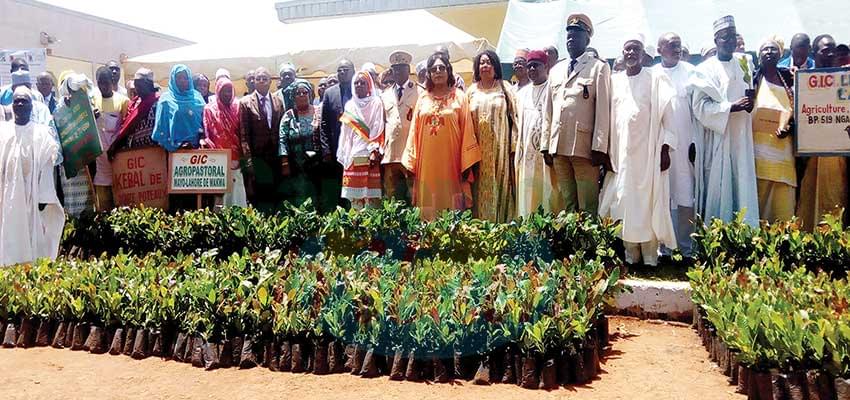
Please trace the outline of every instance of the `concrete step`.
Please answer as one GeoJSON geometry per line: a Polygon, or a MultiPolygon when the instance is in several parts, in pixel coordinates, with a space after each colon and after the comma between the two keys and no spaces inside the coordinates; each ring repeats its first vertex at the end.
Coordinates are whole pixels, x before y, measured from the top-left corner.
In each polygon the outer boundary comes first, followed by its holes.
{"type": "Polygon", "coordinates": [[[618,295],[616,299],[616,310],[609,310],[618,315],[634,316],[643,319],[656,319],[677,321],[691,323],[694,306],[691,299],[689,282],[658,281],[634,279],[623,279],[619,282],[626,286],[627,291],[618,295]]]}

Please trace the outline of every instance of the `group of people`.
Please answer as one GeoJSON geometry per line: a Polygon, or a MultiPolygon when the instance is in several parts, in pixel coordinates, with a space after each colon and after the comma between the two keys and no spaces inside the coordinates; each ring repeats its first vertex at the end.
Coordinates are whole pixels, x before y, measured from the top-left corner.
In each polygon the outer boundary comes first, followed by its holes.
{"type": "Polygon", "coordinates": [[[847,167],[845,157],[795,158],[791,140],[793,134],[794,70],[850,64],[831,36],[794,35],[789,55],[783,58],[784,42],[778,37],[767,38],[758,48],[758,66],[744,50],[732,16],[714,21],[714,47],[696,67],[685,60],[681,38],[673,32],[661,36],[656,44],[662,62],[653,66],[642,35],[625,38],[621,56],[612,69],[589,45],[594,32],[592,21],[585,14],[572,14],[566,22],[568,58],[560,59],[556,48],[518,51],[513,62],[514,84],[505,79],[498,54],[487,49],[474,58],[471,86],[454,72],[449,51],[442,46],[415,67],[416,83],[411,80],[412,55],[400,50],[389,55],[390,68],[380,74],[371,62],[358,69],[348,60],[341,60],[335,73],[314,85],[298,77],[295,65],[284,64],[275,78],[263,67],[246,74],[247,93],[238,98],[229,71],[220,68],[212,81],[182,65],[172,67],[167,90],[160,95],[151,69],[139,68],[125,89],[120,83],[120,64],[112,62],[97,71],[94,85],[82,74],[63,72],[56,95],[49,74],[37,76],[37,90],[32,90],[25,60],[12,62],[12,85],[2,91],[3,121],[0,125],[0,196],[0,264],[54,254],[64,212],[75,214],[87,209],[108,210],[113,206],[110,159],[123,150],[159,146],[168,151],[203,148],[231,150],[232,191],[222,198],[223,204],[274,210],[287,200],[297,205],[309,199],[324,213],[340,206],[362,209],[390,197],[420,208],[424,219],[431,219],[446,209],[471,209],[475,217],[502,223],[541,209],[553,212],[585,211],[621,221],[627,262],[657,265],[658,255],[678,248],[688,257],[695,218],[731,220],[740,211],[749,224],[797,218],[809,229],[825,214],[839,212],[847,204],[847,167]],[[62,151],[50,116],[74,91],[86,91],[95,110],[104,153],[86,174],[70,178],[61,170],[62,151]],[[754,130],[753,115],[763,109],[782,113],[782,124],[774,131],[754,130]],[[32,239],[22,247],[21,232],[32,239]]]}

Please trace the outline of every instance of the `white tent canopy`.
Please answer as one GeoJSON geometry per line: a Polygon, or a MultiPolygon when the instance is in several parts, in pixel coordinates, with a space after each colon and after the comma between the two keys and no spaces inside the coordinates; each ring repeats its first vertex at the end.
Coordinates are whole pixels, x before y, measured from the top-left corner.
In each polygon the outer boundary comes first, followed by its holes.
{"type": "Polygon", "coordinates": [[[850,24],[846,23],[850,11],[850,0],[819,0],[802,2],[797,0],[755,0],[751,1],[713,0],[669,1],[647,0],[559,0],[537,3],[510,1],[499,42],[498,53],[503,60],[512,60],[517,48],[541,48],[556,44],[562,57],[566,57],[565,40],[565,28],[568,15],[578,12],[588,15],[594,24],[594,33],[590,46],[596,48],[602,58],[615,58],[621,54],[624,38],[639,32],[647,38],[647,47],[651,52],[655,49],[657,38],[669,31],[678,33],[692,54],[698,54],[703,47],[713,47],[712,21],[724,15],[733,15],[736,20],[737,30],[744,37],[748,50],[755,50],[764,38],[776,34],[784,38],[787,48],[794,33],[805,32],[812,37],[822,33],[831,33],[839,43],[846,43],[850,38],[850,24]]]}
{"type": "Polygon", "coordinates": [[[329,73],[335,71],[338,63],[343,58],[351,60],[357,67],[368,61],[387,68],[389,54],[398,49],[413,53],[415,63],[428,57],[437,45],[447,45],[454,61],[470,59],[483,49],[492,48],[486,40],[476,38],[425,11],[418,10],[340,19],[322,20],[293,24],[271,24],[252,27],[247,23],[226,39],[213,39],[193,45],[129,59],[128,68],[131,72],[140,66],[151,68],[159,79],[166,78],[172,65],[178,63],[186,64],[195,72],[200,72],[212,76],[217,68],[227,68],[235,76],[240,76],[249,70],[261,66],[268,68],[275,76],[280,63],[291,62],[297,66],[299,75],[311,75],[318,72],[329,73]]]}

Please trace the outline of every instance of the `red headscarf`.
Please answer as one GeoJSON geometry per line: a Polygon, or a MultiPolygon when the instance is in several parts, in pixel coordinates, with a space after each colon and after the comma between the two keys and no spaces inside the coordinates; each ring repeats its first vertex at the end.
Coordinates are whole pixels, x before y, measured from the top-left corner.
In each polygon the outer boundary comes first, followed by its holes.
{"type": "Polygon", "coordinates": [[[241,151],[238,138],[240,123],[240,119],[238,103],[236,99],[231,80],[226,77],[221,77],[216,82],[215,92],[216,96],[216,101],[205,106],[204,110],[203,121],[204,129],[206,136],[206,147],[218,149],[230,149],[232,152],[232,161],[238,161],[241,157],[241,151]],[[222,90],[229,87],[233,94],[230,104],[223,103],[221,94],[222,90]]]}
{"type": "Polygon", "coordinates": [[[115,142],[127,136],[137,123],[147,117],[150,110],[158,101],[159,93],[154,91],[144,98],[136,97],[133,99],[128,109],[128,113],[121,126],[115,142]]]}

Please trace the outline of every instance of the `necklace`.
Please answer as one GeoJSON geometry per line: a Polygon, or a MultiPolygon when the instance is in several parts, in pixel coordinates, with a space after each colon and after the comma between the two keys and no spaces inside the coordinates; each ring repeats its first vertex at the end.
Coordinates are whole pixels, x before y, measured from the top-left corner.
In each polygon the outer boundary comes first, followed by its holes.
{"type": "Polygon", "coordinates": [[[431,96],[433,100],[433,104],[428,117],[427,126],[429,126],[430,135],[437,135],[440,128],[445,124],[445,120],[442,114],[452,96],[453,91],[443,96],[431,96]]]}
{"type": "Polygon", "coordinates": [[[779,78],[785,90],[787,95],[789,98],[790,104],[794,105],[794,98],[793,91],[792,91],[782,75],[779,71],[779,69],[776,69],[776,74],[779,78]]]}
{"type": "Polygon", "coordinates": [[[479,81],[478,85],[481,89],[485,90],[489,90],[494,88],[496,85],[496,80],[494,79],[490,85],[485,87],[483,84],[483,80],[481,81],[479,81]]]}

